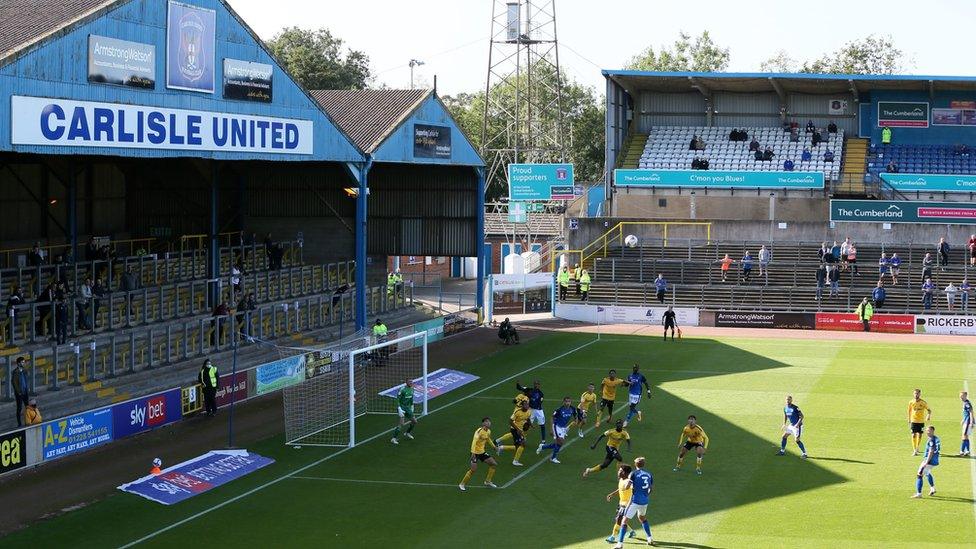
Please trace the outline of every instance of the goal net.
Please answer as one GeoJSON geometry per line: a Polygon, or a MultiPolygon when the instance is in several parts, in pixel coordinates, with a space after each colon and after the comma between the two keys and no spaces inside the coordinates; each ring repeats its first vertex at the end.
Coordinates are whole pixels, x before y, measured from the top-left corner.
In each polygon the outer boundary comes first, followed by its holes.
{"type": "Polygon", "coordinates": [[[283,395],[286,444],[296,446],[355,446],[357,439],[357,420],[368,414],[397,414],[396,394],[408,378],[415,382],[415,406],[422,416],[427,413],[427,333],[423,332],[363,346],[361,339],[328,349],[308,350],[303,356],[306,377],[304,381],[283,389],[283,395]]]}

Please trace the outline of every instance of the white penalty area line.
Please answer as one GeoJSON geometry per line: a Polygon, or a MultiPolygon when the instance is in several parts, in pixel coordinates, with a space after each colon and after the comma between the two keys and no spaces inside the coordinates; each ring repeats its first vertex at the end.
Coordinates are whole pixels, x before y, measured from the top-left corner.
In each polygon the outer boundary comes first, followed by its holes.
{"type": "MultiPolygon", "coordinates": [[[[341,482],[361,484],[401,485],[404,486],[430,487],[443,487],[457,489],[459,484],[434,483],[422,482],[396,481],[361,479],[355,479],[332,477],[304,476],[299,476],[291,475],[288,479],[301,480],[322,481],[341,482]]],[[[486,488],[483,486],[467,486],[467,488],[486,488]]]]}
{"type": "MultiPolygon", "coordinates": [[[[346,447],[338,451],[269,481],[245,492],[152,532],[140,538],[120,546],[120,549],[126,549],[147,541],[173,529],[193,521],[210,513],[254,494],[278,483],[292,476],[296,475],[341,455],[347,452],[355,447],[346,447]]],[[[431,411],[428,415],[458,404],[537,369],[570,355],[597,342],[597,339],[593,339],[570,350],[501,380],[497,382],[431,411]]],[[[357,447],[382,437],[389,435],[389,431],[385,430],[361,441],[357,447]]]]}
{"type": "MultiPolygon", "coordinates": [[[[511,486],[535,470],[542,465],[549,462],[550,457],[545,457],[524,470],[504,484],[500,486],[500,489],[505,489],[511,486]]],[[[584,437],[580,437],[576,434],[572,435],[572,440],[568,440],[561,448],[560,451],[564,450],[574,443],[579,440],[585,440],[586,436],[590,434],[594,428],[584,430],[584,437]]],[[[551,450],[544,450],[542,455],[551,454],[551,450]]],[[[550,464],[554,467],[560,467],[556,464],[550,464]]]]}

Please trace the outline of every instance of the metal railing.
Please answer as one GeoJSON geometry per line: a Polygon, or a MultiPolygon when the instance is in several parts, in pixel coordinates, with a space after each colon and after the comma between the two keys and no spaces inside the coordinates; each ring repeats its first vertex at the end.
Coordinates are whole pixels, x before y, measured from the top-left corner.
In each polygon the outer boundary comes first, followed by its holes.
{"type": "Polygon", "coordinates": [[[603,234],[579,250],[565,250],[561,253],[552,255],[550,266],[551,271],[556,271],[558,258],[564,255],[568,258],[570,263],[577,263],[585,269],[598,257],[607,257],[608,251],[612,245],[623,247],[626,236],[633,231],[643,233],[640,229],[644,227],[660,227],[663,232],[661,239],[664,246],[668,246],[668,231],[670,226],[700,226],[706,228],[706,241],[711,242],[711,222],[662,222],[640,221],[623,221],[618,223],[603,234]],[[576,257],[579,261],[573,261],[576,257]]]}
{"type": "MultiPolygon", "coordinates": [[[[115,240],[110,244],[117,249],[129,250],[126,256],[135,256],[135,252],[141,249],[149,251],[156,238],[141,238],[139,239],[115,240]]],[[[25,261],[27,254],[34,248],[30,247],[24,248],[12,248],[0,250],[0,268],[18,267],[18,256],[25,256],[25,261]]],[[[69,242],[65,244],[60,244],[40,246],[39,248],[44,251],[48,261],[50,262],[57,256],[69,253],[71,246],[69,242]]]]}

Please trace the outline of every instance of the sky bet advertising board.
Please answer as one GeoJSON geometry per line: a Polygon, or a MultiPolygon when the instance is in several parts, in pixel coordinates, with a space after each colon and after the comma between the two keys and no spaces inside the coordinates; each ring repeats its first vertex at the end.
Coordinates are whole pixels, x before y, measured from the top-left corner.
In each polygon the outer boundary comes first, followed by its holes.
{"type": "Polygon", "coordinates": [[[106,148],[162,149],[192,151],[253,152],[269,154],[313,154],[313,121],[215,112],[164,108],[127,104],[67,100],[37,97],[11,96],[11,142],[16,145],[63,146],[106,148]]]}
{"type": "Polygon", "coordinates": [[[121,438],[157,428],[180,420],[182,416],[181,401],[181,388],[175,388],[167,391],[117,404],[111,407],[115,439],[121,438]]]}

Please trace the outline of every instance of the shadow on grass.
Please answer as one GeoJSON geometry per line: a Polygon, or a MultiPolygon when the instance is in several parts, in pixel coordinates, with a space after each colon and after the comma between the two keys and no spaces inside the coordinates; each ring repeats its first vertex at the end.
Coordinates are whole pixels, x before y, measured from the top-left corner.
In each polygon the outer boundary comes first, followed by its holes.
{"type": "Polygon", "coordinates": [[[844,458],[828,457],[823,457],[809,456],[808,458],[809,460],[820,461],[841,462],[846,463],[856,464],[873,465],[875,462],[864,461],[844,458]]]}

